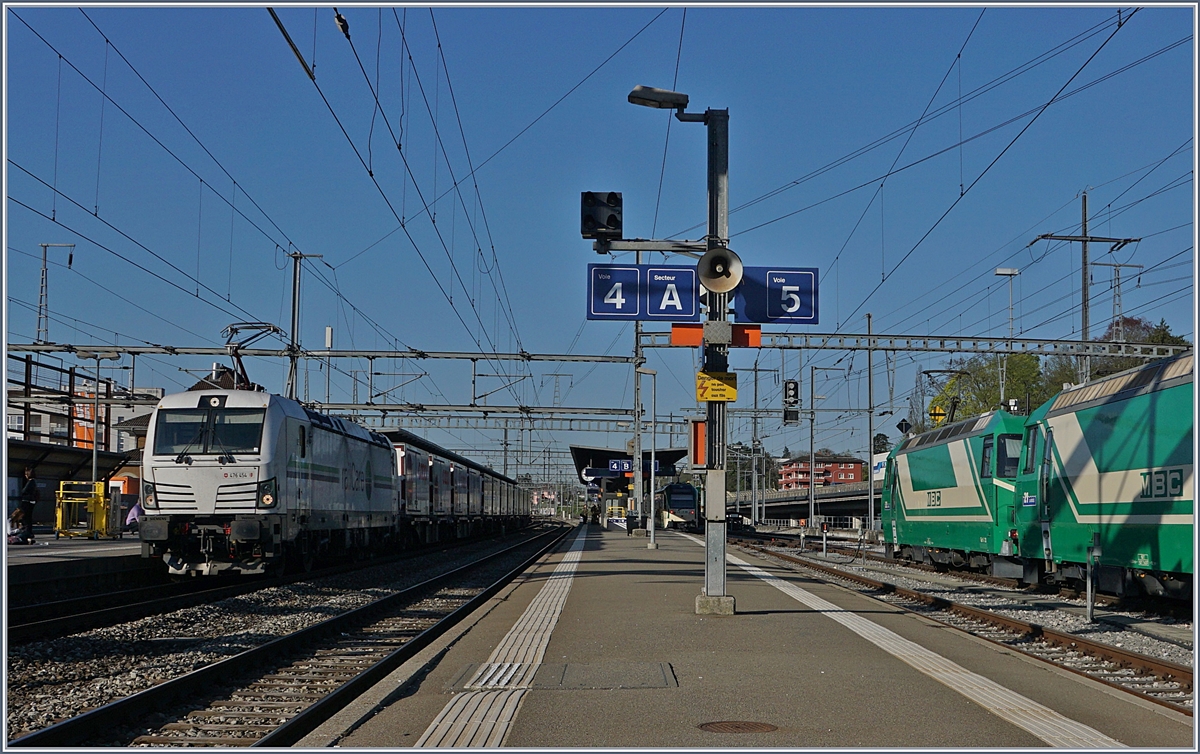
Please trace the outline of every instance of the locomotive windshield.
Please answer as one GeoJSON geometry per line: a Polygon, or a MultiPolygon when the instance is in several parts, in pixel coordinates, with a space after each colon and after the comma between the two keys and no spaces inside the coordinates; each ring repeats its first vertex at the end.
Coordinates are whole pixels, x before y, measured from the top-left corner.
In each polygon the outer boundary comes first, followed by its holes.
{"type": "Polygon", "coordinates": [[[168,455],[185,453],[196,454],[256,453],[260,450],[265,411],[261,409],[216,408],[212,409],[165,409],[159,411],[155,430],[154,455],[168,455]]]}
{"type": "Polygon", "coordinates": [[[667,491],[667,503],[670,508],[694,508],[696,504],[696,498],[695,489],[688,487],[684,487],[670,486],[667,491]]]}
{"type": "Polygon", "coordinates": [[[1004,478],[1013,478],[1017,477],[1017,471],[1021,449],[1021,436],[1013,434],[1003,434],[998,437],[997,476],[1004,478]]]}

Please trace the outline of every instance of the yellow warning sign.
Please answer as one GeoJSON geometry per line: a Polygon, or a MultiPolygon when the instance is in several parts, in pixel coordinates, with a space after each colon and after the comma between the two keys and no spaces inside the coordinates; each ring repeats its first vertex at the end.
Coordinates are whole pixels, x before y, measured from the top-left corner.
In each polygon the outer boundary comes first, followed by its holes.
{"type": "Polygon", "coordinates": [[[929,409],[929,417],[936,423],[940,423],[946,418],[946,410],[938,406],[934,406],[929,409]]]}
{"type": "Polygon", "coordinates": [[[698,372],[696,382],[696,395],[698,401],[714,401],[729,402],[736,401],[737,395],[737,374],[732,372],[698,372]]]}

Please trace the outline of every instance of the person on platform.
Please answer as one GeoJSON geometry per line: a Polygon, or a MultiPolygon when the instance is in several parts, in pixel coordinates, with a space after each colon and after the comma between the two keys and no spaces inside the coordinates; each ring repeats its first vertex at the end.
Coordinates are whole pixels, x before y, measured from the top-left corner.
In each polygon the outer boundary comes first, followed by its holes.
{"type": "Polygon", "coordinates": [[[633,511],[629,510],[626,517],[626,522],[627,536],[631,536],[633,530],[637,525],[637,518],[633,511]]]}
{"type": "Polygon", "coordinates": [[[130,508],[125,521],[125,531],[136,533],[138,530],[139,520],[144,514],[144,510],[140,504],[140,499],[130,508]]]}
{"type": "Polygon", "coordinates": [[[23,535],[25,542],[30,544],[34,543],[33,520],[34,507],[41,497],[32,466],[26,466],[24,470],[25,481],[20,491],[19,504],[18,510],[21,511],[23,522],[23,535]]]}
{"type": "Polygon", "coordinates": [[[10,517],[7,535],[8,535],[8,544],[24,544],[26,543],[23,537],[23,512],[19,507],[13,511],[10,517]]]}

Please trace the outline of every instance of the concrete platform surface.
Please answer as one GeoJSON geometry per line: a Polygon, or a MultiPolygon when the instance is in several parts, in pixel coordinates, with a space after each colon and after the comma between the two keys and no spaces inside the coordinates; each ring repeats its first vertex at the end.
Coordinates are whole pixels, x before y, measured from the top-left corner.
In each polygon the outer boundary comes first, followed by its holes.
{"type": "Polygon", "coordinates": [[[737,602],[734,616],[696,615],[696,598],[703,582],[704,542],[691,534],[658,533],[658,550],[648,550],[646,540],[592,526],[569,536],[561,547],[441,640],[298,745],[361,748],[419,746],[555,748],[680,747],[1065,748],[1162,747],[1194,748],[1191,719],[835,586],[808,579],[777,564],[729,548],[728,592],[737,602]]]}

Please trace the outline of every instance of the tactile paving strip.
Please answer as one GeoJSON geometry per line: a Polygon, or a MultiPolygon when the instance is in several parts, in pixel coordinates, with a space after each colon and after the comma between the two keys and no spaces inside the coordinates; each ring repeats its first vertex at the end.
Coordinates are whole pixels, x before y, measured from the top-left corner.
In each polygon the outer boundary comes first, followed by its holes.
{"type": "Polygon", "coordinates": [[[416,747],[501,747],[525,693],[530,688],[571,587],[585,541],[587,528],[581,527],[570,548],[538,594],[466,686],[471,690],[455,695],[416,743],[416,747]]]}

